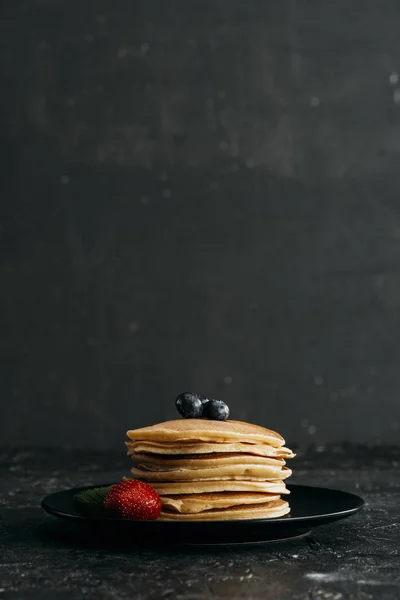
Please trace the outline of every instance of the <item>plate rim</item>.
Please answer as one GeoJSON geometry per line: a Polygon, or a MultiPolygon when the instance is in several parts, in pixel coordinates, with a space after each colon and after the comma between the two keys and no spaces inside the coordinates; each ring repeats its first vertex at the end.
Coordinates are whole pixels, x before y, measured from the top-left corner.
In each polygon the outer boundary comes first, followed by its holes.
{"type": "MultiPolygon", "coordinates": [[[[321,514],[313,514],[296,517],[287,516],[271,518],[223,520],[213,520],[211,521],[197,520],[189,521],[129,520],[129,524],[140,524],[142,527],[145,522],[149,527],[160,526],[167,528],[170,527],[174,528],[178,525],[183,525],[186,527],[194,527],[203,526],[206,522],[208,527],[213,525],[221,527],[234,524],[238,526],[253,523],[263,523],[285,525],[300,525],[305,522],[313,521],[312,527],[321,525],[325,522],[327,518],[331,518],[331,522],[345,518],[357,513],[363,509],[365,505],[365,500],[360,496],[354,493],[338,489],[318,486],[312,486],[301,484],[286,484],[289,489],[298,488],[313,491],[317,490],[329,493],[342,494],[353,500],[354,506],[347,509],[321,514]]],[[[67,493],[72,493],[76,494],[84,490],[113,485],[109,483],[96,484],[72,487],[54,492],[43,497],[40,504],[43,510],[52,516],[77,522],[82,521],[88,523],[117,523],[125,522],[127,521],[119,517],[93,517],[78,513],[67,512],[53,508],[49,502],[56,496],[67,493]]]]}

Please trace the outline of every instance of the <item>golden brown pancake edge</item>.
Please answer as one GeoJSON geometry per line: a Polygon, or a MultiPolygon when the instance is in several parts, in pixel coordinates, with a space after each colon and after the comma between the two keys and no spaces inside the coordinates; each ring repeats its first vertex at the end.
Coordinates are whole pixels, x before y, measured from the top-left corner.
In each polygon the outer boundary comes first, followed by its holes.
{"type": "Polygon", "coordinates": [[[246,505],[223,509],[214,509],[198,513],[175,513],[164,510],[162,510],[158,520],[171,521],[201,521],[226,520],[267,519],[281,517],[289,513],[290,509],[288,502],[281,500],[276,500],[265,504],[253,506],[246,505]]]}
{"type": "Polygon", "coordinates": [[[176,442],[185,440],[202,442],[237,441],[246,441],[246,443],[262,443],[277,447],[283,446],[285,442],[281,435],[273,431],[260,426],[239,421],[228,420],[226,421],[221,421],[202,419],[177,419],[133,430],[128,430],[127,435],[132,441],[139,440],[165,441],[172,440],[176,442]]]}

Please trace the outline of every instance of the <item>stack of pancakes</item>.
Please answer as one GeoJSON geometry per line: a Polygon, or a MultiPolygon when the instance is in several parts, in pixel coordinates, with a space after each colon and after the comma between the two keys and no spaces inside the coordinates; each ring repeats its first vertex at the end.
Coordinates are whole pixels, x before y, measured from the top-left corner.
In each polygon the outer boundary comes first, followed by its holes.
{"type": "Polygon", "coordinates": [[[259,426],[237,421],[219,421],[203,419],[180,419],[126,432],[131,441],[127,442],[128,452],[134,463],[132,470],[134,478],[147,482],[157,491],[162,501],[161,520],[219,520],[269,518],[283,516],[290,511],[288,502],[281,499],[281,494],[288,494],[284,480],[291,475],[291,470],[285,466],[285,459],[294,457],[293,451],[284,447],[285,440],[277,433],[259,426]]]}

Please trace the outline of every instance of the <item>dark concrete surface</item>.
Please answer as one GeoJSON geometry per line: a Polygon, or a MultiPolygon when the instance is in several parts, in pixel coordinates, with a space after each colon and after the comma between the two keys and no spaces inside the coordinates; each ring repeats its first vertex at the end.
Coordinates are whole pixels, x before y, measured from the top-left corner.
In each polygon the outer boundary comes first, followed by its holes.
{"type": "Polygon", "coordinates": [[[126,429],[174,416],[173,399],[185,389],[221,397],[231,405],[233,416],[281,430],[288,439],[301,442],[398,442],[400,427],[400,276],[400,170],[399,3],[389,1],[249,0],[95,0],[3,0],[0,4],[1,63],[0,68],[0,439],[5,444],[119,448],[126,429]]]}
{"type": "Polygon", "coordinates": [[[85,598],[100,600],[127,598],[144,600],[164,598],[174,600],[242,599],[267,600],[346,600],[350,598],[392,600],[400,598],[400,447],[337,446],[302,450],[293,465],[295,483],[329,486],[355,492],[366,499],[366,509],[351,519],[315,529],[310,537],[299,541],[274,544],[255,549],[221,549],[210,551],[140,549],[133,538],[130,542],[112,542],[86,530],[74,529],[45,514],[39,507],[41,498],[46,494],[73,486],[119,480],[128,470],[127,459],[122,454],[31,449],[3,450],[0,455],[0,598],[23,600],[63,598],[70,600],[85,598]]]}

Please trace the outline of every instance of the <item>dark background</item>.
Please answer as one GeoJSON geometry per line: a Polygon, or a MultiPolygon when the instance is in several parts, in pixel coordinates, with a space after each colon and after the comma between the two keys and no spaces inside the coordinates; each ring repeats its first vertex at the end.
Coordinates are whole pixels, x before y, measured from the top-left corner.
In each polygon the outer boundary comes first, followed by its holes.
{"type": "Polygon", "coordinates": [[[197,390],[223,399],[231,405],[232,416],[279,429],[290,443],[346,441],[366,442],[399,440],[400,336],[400,68],[399,3],[386,1],[342,1],[142,0],[3,0],[0,9],[1,68],[0,83],[1,219],[1,339],[0,438],[2,443],[122,448],[125,430],[176,416],[173,399],[181,390],[197,390]]]}

